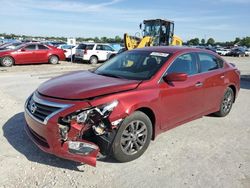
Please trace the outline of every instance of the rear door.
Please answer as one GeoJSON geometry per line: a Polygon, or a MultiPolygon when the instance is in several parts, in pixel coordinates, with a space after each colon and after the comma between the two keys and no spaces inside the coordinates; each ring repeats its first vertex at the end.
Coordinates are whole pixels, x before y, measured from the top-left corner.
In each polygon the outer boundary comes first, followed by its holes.
{"type": "Polygon", "coordinates": [[[211,54],[203,53],[197,53],[200,75],[202,75],[203,79],[204,99],[204,108],[206,112],[209,112],[218,110],[221,101],[224,94],[224,90],[226,86],[225,81],[225,77],[224,70],[223,68],[224,64],[223,60],[216,56],[211,54]]]}
{"type": "Polygon", "coordinates": [[[40,63],[38,62],[43,63],[48,62],[48,54],[50,49],[44,45],[40,44],[36,45],[38,46],[38,48],[35,53],[36,55],[36,62],[40,63]]]}
{"type": "Polygon", "coordinates": [[[164,115],[162,118],[162,129],[169,129],[202,113],[204,104],[204,93],[202,83],[202,77],[198,73],[198,68],[196,55],[193,53],[187,53],[177,57],[166,71],[166,74],[175,73],[184,73],[188,74],[188,79],[185,81],[176,81],[169,83],[162,81],[160,83],[160,98],[161,102],[160,111],[164,113],[164,115]]]}
{"type": "Polygon", "coordinates": [[[29,63],[33,63],[36,62],[36,57],[35,53],[37,48],[37,45],[35,44],[30,44],[26,46],[19,50],[17,55],[16,56],[17,61],[21,64],[29,63]]]}
{"type": "Polygon", "coordinates": [[[75,56],[75,58],[82,59],[83,57],[85,47],[86,49],[86,44],[79,44],[76,49],[75,56]]]}

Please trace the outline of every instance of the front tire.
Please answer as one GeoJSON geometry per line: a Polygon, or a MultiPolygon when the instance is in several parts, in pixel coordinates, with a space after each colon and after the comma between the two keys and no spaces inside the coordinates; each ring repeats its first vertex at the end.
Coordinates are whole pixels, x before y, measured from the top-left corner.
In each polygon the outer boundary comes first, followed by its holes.
{"type": "Polygon", "coordinates": [[[2,66],[5,67],[11,67],[14,63],[14,59],[11,57],[7,56],[0,59],[0,61],[2,66]]]}
{"type": "Polygon", "coordinates": [[[55,55],[51,55],[49,59],[49,63],[54,65],[59,63],[59,58],[55,55]]]}
{"type": "Polygon", "coordinates": [[[234,100],[234,94],[233,90],[229,87],[228,87],[224,94],[224,96],[222,100],[220,105],[220,109],[219,111],[215,113],[215,115],[220,117],[224,117],[229,114],[229,113],[231,110],[234,100]]]}
{"type": "Polygon", "coordinates": [[[145,152],[148,147],[152,137],[152,124],[148,116],[142,112],[138,111],[136,111],[125,119],[119,128],[112,147],[112,152],[113,156],[117,161],[122,162],[126,162],[131,161],[138,158],[145,152]]]}

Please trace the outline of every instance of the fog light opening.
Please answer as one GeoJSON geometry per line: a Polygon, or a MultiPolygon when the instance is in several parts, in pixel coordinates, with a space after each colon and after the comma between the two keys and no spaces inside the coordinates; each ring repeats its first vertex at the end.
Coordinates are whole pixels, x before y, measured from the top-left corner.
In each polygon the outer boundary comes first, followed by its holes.
{"type": "Polygon", "coordinates": [[[82,155],[88,155],[92,152],[99,149],[98,148],[98,147],[94,145],[88,143],[75,141],[69,141],[68,144],[68,149],[70,153],[82,155]]]}

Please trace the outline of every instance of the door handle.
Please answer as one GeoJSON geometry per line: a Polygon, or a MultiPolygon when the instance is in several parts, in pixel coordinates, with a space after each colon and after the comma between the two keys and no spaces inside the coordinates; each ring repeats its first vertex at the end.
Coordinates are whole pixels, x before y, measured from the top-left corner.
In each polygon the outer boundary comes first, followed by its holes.
{"type": "Polygon", "coordinates": [[[223,75],[221,75],[220,78],[223,79],[226,77],[223,75]]]}
{"type": "Polygon", "coordinates": [[[194,85],[197,87],[199,87],[203,86],[203,83],[202,82],[198,82],[194,85]]]}

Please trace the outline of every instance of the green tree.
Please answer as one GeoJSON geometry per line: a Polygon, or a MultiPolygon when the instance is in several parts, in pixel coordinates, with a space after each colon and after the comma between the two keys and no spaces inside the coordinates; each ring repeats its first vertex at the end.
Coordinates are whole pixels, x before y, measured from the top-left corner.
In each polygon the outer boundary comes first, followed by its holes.
{"type": "Polygon", "coordinates": [[[241,40],[240,44],[243,46],[245,46],[250,47],[250,37],[245,37],[241,40]]]}
{"type": "Polygon", "coordinates": [[[242,40],[238,37],[236,37],[234,43],[236,44],[240,42],[242,40]]]}
{"type": "Polygon", "coordinates": [[[105,43],[109,40],[108,39],[107,37],[101,37],[101,41],[105,43]]]}
{"type": "Polygon", "coordinates": [[[115,42],[117,43],[121,43],[122,41],[121,37],[119,36],[115,36],[115,42]]]}
{"type": "Polygon", "coordinates": [[[214,45],[215,44],[215,40],[213,38],[209,38],[207,41],[207,45],[214,45]]]}
{"type": "Polygon", "coordinates": [[[199,45],[199,38],[193,38],[195,39],[190,39],[187,43],[190,45],[199,45]]]}
{"type": "Polygon", "coordinates": [[[201,44],[204,45],[205,45],[205,39],[203,39],[205,38],[201,39],[201,44]]]}

